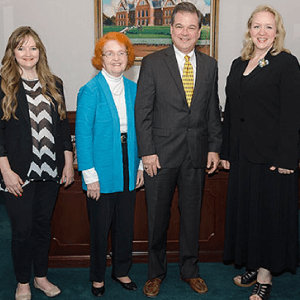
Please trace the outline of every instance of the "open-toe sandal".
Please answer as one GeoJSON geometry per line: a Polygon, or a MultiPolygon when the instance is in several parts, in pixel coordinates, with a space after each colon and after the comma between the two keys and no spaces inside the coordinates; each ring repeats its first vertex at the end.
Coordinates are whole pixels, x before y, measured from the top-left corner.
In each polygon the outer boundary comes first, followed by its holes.
{"type": "Polygon", "coordinates": [[[267,300],[269,299],[272,287],[272,284],[262,284],[258,282],[257,282],[252,292],[251,296],[253,295],[257,295],[263,300],[267,300]]]}
{"type": "Polygon", "coordinates": [[[257,277],[258,271],[256,270],[251,270],[253,271],[248,270],[242,275],[241,276],[241,281],[239,282],[238,280],[234,279],[233,280],[236,285],[243,287],[249,287],[256,283],[257,281],[257,277]]]}

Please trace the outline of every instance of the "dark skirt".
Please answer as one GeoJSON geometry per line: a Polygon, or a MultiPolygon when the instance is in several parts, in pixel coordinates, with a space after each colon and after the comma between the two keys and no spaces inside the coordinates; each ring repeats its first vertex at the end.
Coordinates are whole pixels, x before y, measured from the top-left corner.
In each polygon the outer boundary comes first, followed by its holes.
{"type": "Polygon", "coordinates": [[[299,261],[298,192],[298,171],[292,174],[288,175],[279,174],[277,170],[273,171],[269,170],[270,164],[254,164],[249,162],[246,158],[241,156],[237,161],[231,163],[230,169],[227,200],[224,254],[224,262],[233,262],[239,266],[244,266],[250,269],[255,269],[262,267],[267,269],[274,273],[280,273],[286,271],[296,272],[299,261]]]}

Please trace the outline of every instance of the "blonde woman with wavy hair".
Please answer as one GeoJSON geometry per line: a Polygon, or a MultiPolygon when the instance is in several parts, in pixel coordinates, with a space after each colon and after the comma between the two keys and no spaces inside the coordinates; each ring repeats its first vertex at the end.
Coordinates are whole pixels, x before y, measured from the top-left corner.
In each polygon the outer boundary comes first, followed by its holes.
{"type": "Polygon", "coordinates": [[[56,83],[60,79],[51,73],[48,63],[46,54],[46,50],[39,36],[31,27],[25,26],[16,29],[12,34],[9,39],[2,62],[2,68],[0,69],[0,73],[2,78],[1,85],[1,89],[6,94],[2,102],[2,107],[4,114],[2,119],[9,120],[12,116],[15,117],[15,112],[17,105],[16,93],[19,91],[19,81],[21,77],[26,77],[26,71],[21,68],[15,58],[14,50],[25,42],[30,35],[33,39],[39,52],[39,59],[36,65],[36,73],[42,87],[42,94],[53,104],[51,98],[48,94],[49,94],[55,99],[58,104],[58,112],[61,119],[66,119],[66,107],[63,98],[58,89],[56,83]]]}
{"type": "Polygon", "coordinates": [[[52,74],[48,66],[45,47],[36,32],[29,27],[19,27],[10,35],[2,62],[0,82],[0,191],[4,191],[5,205],[11,220],[12,232],[12,238],[11,249],[15,275],[18,283],[15,295],[15,300],[31,300],[30,282],[32,268],[34,275],[34,287],[42,291],[50,298],[60,294],[61,290],[47,279],[48,257],[51,235],[51,222],[52,214],[57,197],[60,183],[71,184],[74,179],[74,174],[72,160],[72,148],[69,123],[66,114],[62,81],[52,74]]]}
{"type": "Polygon", "coordinates": [[[255,47],[253,41],[251,37],[250,31],[253,20],[255,14],[261,12],[268,12],[274,15],[277,32],[276,33],[276,37],[270,52],[272,55],[276,55],[283,51],[290,53],[290,51],[284,48],[284,41],[286,33],[283,23],[283,20],[281,16],[273,7],[266,5],[260,5],[254,10],[249,19],[247,24],[247,28],[248,28],[245,34],[244,46],[242,50],[241,55],[242,59],[245,60],[251,59],[252,56],[255,49],[255,47]]]}
{"type": "Polygon", "coordinates": [[[246,37],[241,56],[233,61],[226,85],[226,103],[223,126],[223,145],[221,155],[221,165],[230,171],[228,186],[224,252],[224,261],[234,263],[238,266],[246,268],[245,273],[232,278],[235,284],[242,287],[255,286],[249,300],[268,300],[272,289],[272,276],[287,271],[295,273],[299,262],[298,203],[298,173],[300,113],[300,67],[297,58],[284,48],[285,29],[280,14],[270,6],[262,5],[255,9],[248,20],[246,37]]]}

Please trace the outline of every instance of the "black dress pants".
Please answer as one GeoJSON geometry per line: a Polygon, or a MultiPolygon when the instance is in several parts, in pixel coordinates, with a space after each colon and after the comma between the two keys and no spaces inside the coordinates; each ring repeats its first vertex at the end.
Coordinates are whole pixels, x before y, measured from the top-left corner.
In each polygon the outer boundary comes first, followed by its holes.
{"type": "MultiPolygon", "coordinates": [[[[105,276],[107,252],[107,241],[110,228],[111,230],[112,252],[112,273],[117,277],[127,276],[132,264],[132,248],[133,234],[134,212],[135,198],[136,192],[128,190],[128,169],[127,144],[123,143],[123,161],[124,183],[124,191],[113,193],[101,193],[98,202],[91,198],[87,197],[87,204],[90,223],[91,242],[90,265],[90,280],[93,282],[101,282],[105,280],[105,276]]],[[[100,193],[101,191],[101,183],[100,185],[100,193]]]]}
{"type": "Polygon", "coordinates": [[[32,181],[23,188],[23,195],[18,197],[8,192],[4,193],[7,211],[11,221],[12,233],[12,239],[11,246],[12,256],[16,278],[19,283],[29,283],[31,276],[32,265],[35,277],[44,277],[47,275],[48,263],[48,257],[51,238],[51,220],[59,189],[59,184],[53,181],[32,181]]]}
{"type": "Polygon", "coordinates": [[[148,279],[157,278],[164,279],[167,272],[167,259],[166,255],[167,241],[167,231],[169,226],[170,212],[173,196],[177,184],[178,187],[180,219],[180,273],[183,278],[197,278],[199,275],[198,261],[199,241],[199,233],[201,206],[205,177],[205,169],[195,169],[192,165],[192,163],[188,154],[180,167],[168,169],[164,168],[158,170],[157,176],[151,177],[144,173],[148,218],[148,248],[149,254],[148,275],[148,279]]]}

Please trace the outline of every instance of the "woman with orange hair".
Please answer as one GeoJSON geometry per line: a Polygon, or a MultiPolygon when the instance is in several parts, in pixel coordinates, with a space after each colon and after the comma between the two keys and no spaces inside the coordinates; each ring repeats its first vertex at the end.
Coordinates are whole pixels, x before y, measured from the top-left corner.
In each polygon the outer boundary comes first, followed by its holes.
{"type": "Polygon", "coordinates": [[[136,84],[122,75],[124,71],[132,66],[135,58],[133,47],[128,38],[122,33],[112,32],[103,36],[96,45],[92,65],[100,71],[96,76],[80,89],[78,96],[76,122],[76,140],[78,167],[83,176],[83,189],[87,191],[87,204],[90,221],[91,245],[90,279],[92,283],[92,293],[99,298],[105,293],[105,277],[108,233],[111,227],[112,241],[112,279],[121,284],[126,290],[136,290],[137,286],[128,276],[132,263],[132,248],[135,194],[135,189],[143,185],[143,170],[138,170],[140,161],[138,157],[134,117],[134,105],[136,93],[136,84]]]}

